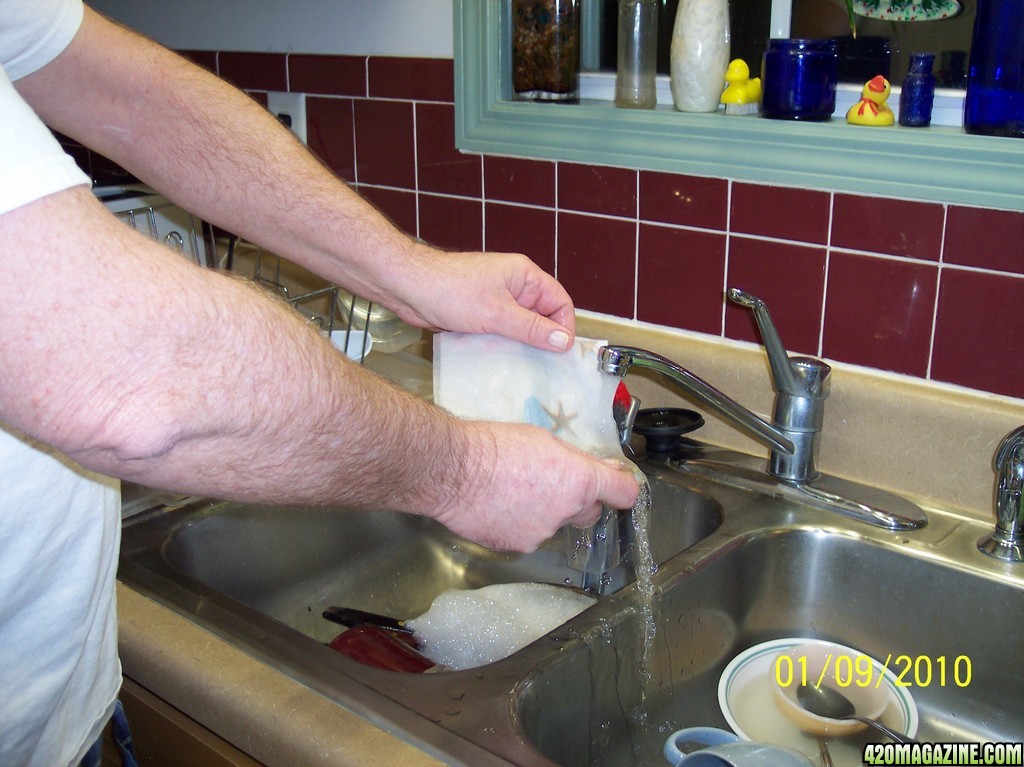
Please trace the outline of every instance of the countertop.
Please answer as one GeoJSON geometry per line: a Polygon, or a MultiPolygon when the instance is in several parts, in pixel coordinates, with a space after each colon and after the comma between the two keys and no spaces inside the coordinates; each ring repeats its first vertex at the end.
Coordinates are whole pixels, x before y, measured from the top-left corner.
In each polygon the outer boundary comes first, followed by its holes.
{"type": "Polygon", "coordinates": [[[124,674],[247,754],[270,767],[362,767],[377,764],[429,767],[444,763],[251,656],[166,607],[119,583],[117,591],[119,622],[119,646],[124,674]]]}

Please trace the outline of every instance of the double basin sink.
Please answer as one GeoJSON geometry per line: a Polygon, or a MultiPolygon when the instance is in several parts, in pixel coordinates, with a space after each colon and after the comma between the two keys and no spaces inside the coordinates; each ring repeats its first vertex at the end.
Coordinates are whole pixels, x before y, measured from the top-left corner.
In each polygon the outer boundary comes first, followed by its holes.
{"type": "Polygon", "coordinates": [[[331,604],[402,618],[418,617],[445,590],[524,581],[579,585],[580,574],[568,568],[561,537],[528,555],[498,554],[459,538],[434,522],[409,515],[310,508],[275,508],[195,499],[145,510],[124,522],[119,579],[256,657],[451,765],[663,765],[661,746],[674,729],[699,725],[726,727],[717,698],[718,680],[729,661],[749,646],[780,637],[813,637],[839,642],[879,659],[905,657],[903,676],[921,714],[917,738],[924,741],[1020,741],[1024,732],[1024,569],[985,557],[974,546],[987,525],[930,508],[925,529],[898,533],[685,473],[664,460],[639,460],[652,485],[650,541],[657,567],[650,599],[628,578],[574,619],[504,660],[472,670],[414,674],[368,667],[326,646],[342,629],[320,615],[331,604]],[[654,642],[644,649],[643,616],[654,615],[654,642]]]}

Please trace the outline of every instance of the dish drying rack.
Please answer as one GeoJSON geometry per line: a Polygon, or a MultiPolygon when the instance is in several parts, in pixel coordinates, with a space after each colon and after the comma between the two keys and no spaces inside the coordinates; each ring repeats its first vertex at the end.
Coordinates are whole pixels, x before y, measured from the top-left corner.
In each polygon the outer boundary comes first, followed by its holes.
{"type": "Polygon", "coordinates": [[[175,252],[201,266],[208,266],[207,254],[213,251],[212,232],[203,222],[157,193],[142,187],[123,186],[93,189],[96,195],[110,212],[127,225],[139,232],[161,242],[175,252]]]}
{"type": "Polygon", "coordinates": [[[349,358],[363,364],[372,349],[386,354],[404,349],[420,339],[423,332],[406,324],[386,308],[354,295],[340,287],[325,283],[300,269],[284,259],[234,235],[215,237],[213,228],[156,192],[142,185],[94,188],[94,193],[116,217],[137,231],[165,244],[175,252],[200,266],[235,272],[273,291],[306,318],[307,323],[317,326],[349,358]],[[220,256],[217,249],[226,245],[226,251],[220,256]],[[244,262],[246,274],[237,269],[244,262]],[[284,275],[290,269],[296,269],[296,274],[284,275]]]}
{"type": "Polygon", "coordinates": [[[307,324],[314,325],[330,339],[334,345],[351,359],[363,364],[372,349],[386,354],[406,348],[420,339],[423,332],[406,324],[384,307],[357,296],[338,286],[331,284],[307,289],[307,286],[290,287],[284,274],[286,265],[291,266],[290,262],[253,244],[232,236],[228,238],[226,254],[217,261],[216,267],[229,271],[235,271],[239,261],[244,260],[252,263],[252,273],[245,276],[274,292],[306,318],[307,324]]]}

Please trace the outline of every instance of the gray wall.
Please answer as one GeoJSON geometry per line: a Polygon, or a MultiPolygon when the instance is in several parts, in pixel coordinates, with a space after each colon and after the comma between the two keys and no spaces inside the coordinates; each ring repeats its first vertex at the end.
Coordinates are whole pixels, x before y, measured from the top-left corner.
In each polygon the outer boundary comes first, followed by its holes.
{"type": "Polygon", "coordinates": [[[260,52],[349,54],[356,55],[384,54],[401,56],[452,57],[452,0],[173,0],[86,0],[92,8],[146,34],[170,48],[208,50],[239,50],[260,52]]]}

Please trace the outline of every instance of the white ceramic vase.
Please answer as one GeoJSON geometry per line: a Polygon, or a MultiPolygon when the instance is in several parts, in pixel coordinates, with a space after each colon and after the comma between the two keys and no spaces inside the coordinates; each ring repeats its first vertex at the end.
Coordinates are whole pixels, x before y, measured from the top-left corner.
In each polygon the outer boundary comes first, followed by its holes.
{"type": "Polygon", "coordinates": [[[680,0],[673,29],[670,58],[670,79],[675,109],[686,112],[712,112],[717,111],[725,84],[725,75],[730,58],[729,0],[680,0]]]}

